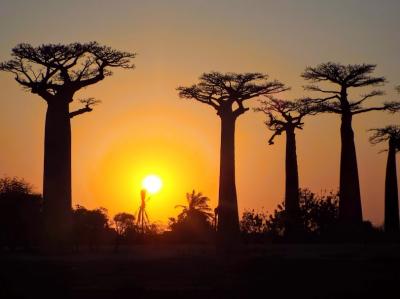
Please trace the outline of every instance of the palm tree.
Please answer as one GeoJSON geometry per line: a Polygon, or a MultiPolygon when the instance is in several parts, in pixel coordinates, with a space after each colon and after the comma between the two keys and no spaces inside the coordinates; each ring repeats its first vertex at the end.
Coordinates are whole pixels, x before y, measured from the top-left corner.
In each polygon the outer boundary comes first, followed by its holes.
{"type": "Polygon", "coordinates": [[[209,198],[205,196],[200,192],[196,193],[194,189],[191,193],[186,193],[186,198],[189,205],[178,205],[174,208],[182,208],[182,212],[178,216],[178,220],[185,219],[202,218],[207,221],[212,221],[213,217],[212,211],[208,204],[210,200],[209,198]]]}
{"type": "Polygon", "coordinates": [[[171,218],[171,231],[173,231],[176,237],[180,240],[187,242],[209,242],[213,240],[213,234],[214,230],[212,224],[214,219],[212,211],[208,204],[210,200],[209,198],[205,196],[200,192],[196,193],[194,189],[191,193],[186,193],[187,205],[177,205],[176,208],[180,208],[182,209],[176,220],[175,218],[171,218]]]}

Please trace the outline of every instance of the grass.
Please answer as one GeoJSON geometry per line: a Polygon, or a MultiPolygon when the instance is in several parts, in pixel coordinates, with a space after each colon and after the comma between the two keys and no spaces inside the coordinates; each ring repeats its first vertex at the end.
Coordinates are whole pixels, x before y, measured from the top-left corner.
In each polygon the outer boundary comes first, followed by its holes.
{"type": "Polygon", "coordinates": [[[0,254],[0,298],[83,298],[88,299],[119,298],[291,298],[386,298],[393,292],[398,293],[396,288],[400,281],[400,244],[351,244],[319,245],[285,244],[275,245],[245,246],[229,257],[221,258],[215,254],[215,249],[209,246],[161,245],[147,245],[125,248],[118,254],[109,253],[106,249],[98,253],[86,253],[58,256],[49,256],[17,254],[0,254]]]}

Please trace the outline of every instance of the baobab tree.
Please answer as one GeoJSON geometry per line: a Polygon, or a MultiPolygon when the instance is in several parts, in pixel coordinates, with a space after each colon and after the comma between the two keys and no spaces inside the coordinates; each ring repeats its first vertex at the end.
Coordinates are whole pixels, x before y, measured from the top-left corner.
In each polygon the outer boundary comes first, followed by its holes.
{"type": "Polygon", "coordinates": [[[375,106],[363,106],[367,101],[377,96],[383,95],[382,90],[373,90],[365,94],[354,100],[350,99],[348,94],[351,89],[382,85],[386,82],[384,77],[375,77],[370,74],[375,70],[376,65],[368,64],[343,65],[338,63],[327,62],[313,67],[307,67],[302,75],[303,78],[319,85],[309,85],[305,86],[305,90],[315,91],[324,95],[319,98],[320,101],[319,106],[321,112],[334,113],[341,115],[341,126],[340,130],[341,142],[340,175],[340,185],[339,216],[340,222],[344,225],[355,228],[360,226],[362,222],[362,212],[358,170],[352,123],[353,116],[363,113],[386,110],[394,112],[400,108],[400,103],[396,102],[389,102],[375,106]],[[328,83],[336,87],[330,88],[320,84],[328,83]]]}
{"type": "Polygon", "coordinates": [[[285,132],[286,138],[285,177],[285,235],[288,237],[297,237],[301,232],[301,225],[299,199],[299,180],[296,147],[296,142],[295,129],[303,129],[304,124],[303,120],[306,115],[313,115],[317,113],[314,102],[303,99],[294,101],[278,99],[269,95],[267,100],[260,100],[261,106],[255,109],[255,111],[262,112],[267,115],[267,119],[265,123],[268,129],[274,132],[268,141],[269,145],[273,145],[275,137],[285,132]]]}
{"type": "Polygon", "coordinates": [[[396,161],[396,154],[400,149],[400,126],[387,126],[383,128],[371,129],[374,133],[370,138],[371,144],[376,144],[384,142],[388,142],[388,152],[385,183],[385,197],[384,228],[386,232],[393,232],[397,233],[400,229],[399,224],[399,215],[398,192],[397,180],[396,161]]]}
{"type": "Polygon", "coordinates": [[[216,110],[221,122],[220,172],[219,181],[218,224],[218,241],[220,245],[225,246],[238,242],[239,234],[239,220],[235,179],[235,152],[234,148],[235,126],[237,118],[250,109],[244,106],[245,101],[264,95],[276,94],[287,89],[284,84],[278,81],[268,81],[268,75],[260,73],[245,73],[241,74],[233,73],[228,73],[212,72],[201,75],[199,79],[200,82],[189,87],[178,87],[179,94],[180,98],[193,99],[210,106],[216,110]]]}
{"type": "Polygon", "coordinates": [[[46,223],[50,240],[63,242],[67,240],[71,227],[71,132],[70,119],[92,110],[92,106],[98,102],[92,98],[81,100],[85,107],[71,112],[69,105],[74,101],[74,95],[83,88],[95,84],[111,74],[110,68],[119,68],[130,69],[134,67],[131,61],[135,54],[116,50],[109,47],[100,45],[94,41],[88,43],[74,43],[66,45],[58,44],[46,44],[36,47],[23,43],[12,49],[12,59],[0,64],[0,70],[14,74],[16,80],[24,89],[40,96],[47,104],[45,127],[43,193],[45,203],[46,223]]]}

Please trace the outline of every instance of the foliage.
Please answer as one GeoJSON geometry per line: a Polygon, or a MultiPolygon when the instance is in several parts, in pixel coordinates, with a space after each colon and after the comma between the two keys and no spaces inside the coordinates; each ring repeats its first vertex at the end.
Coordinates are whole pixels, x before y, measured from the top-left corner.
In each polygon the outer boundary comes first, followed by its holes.
{"type": "Polygon", "coordinates": [[[4,177],[0,179],[0,247],[3,245],[7,246],[13,250],[21,246],[27,249],[38,245],[41,227],[42,211],[43,201],[41,195],[32,193],[32,186],[22,179],[15,177],[4,177]]]}
{"type": "Polygon", "coordinates": [[[246,233],[249,234],[261,234],[266,232],[267,230],[266,224],[267,220],[267,215],[263,212],[256,212],[254,209],[250,211],[244,211],[242,215],[242,217],[240,221],[240,227],[241,231],[246,233]]]}
{"type": "Polygon", "coordinates": [[[169,228],[176,238],[183,241],[205,242],[209,242],[212,234],[214,230],[212,225],[213,219],[213,215],[209,206],[208,203],[210,199],[202,194],[201,192],[197,193],[193,190],[192,192],[186,194],[187,205],[178,205],[175,207],[183,209],[176,219],[172,217],[169,220],[169,228]]]}
{"type": "MultiPolygon", "coordinates": [[[[332,192],[324,195],[317,195],[309,190],[307,189],[299,189],[300,201],[301,229],[305,234],[310,236],[325,237],[332,233],[334,233],[337,228],[338,212],[338,194],[332,192]]],[[[241,229],[244,234],[263,234],[277,237],[281,237],[284,235],[285,227],[285,216],[286,218],[284,203],[278,205],[274,212],[269,215],[262,212],[249,211],[245,211],[242,216],[241,223],[241,229]]]]}
{"type": "Polygon", "coordinates": [[[318,113],[317,101],[309,99],[299,99],[294,101],[278,99],[272,96],[267,96],[268,100],[260,100],[261,106],[254,109],[257,112],[263,112],[268,117],[265,123],[268,129],[274,133],[268,141],[270,145],[274,144],[273,139],[274,141],[275,136],[280,135],[286,131],[291,131],[295,129],[303,129],[304,124],[303,122],[303,118],[308,115],[314,115],[318,113]]]}
{"type": "MultiPolygon", "coordinates": [[[[64,101],[72,102],[74,94],[79,90],[102,80],[106,77],[112,75],[110,68],[115,68],[132,69],[134,66],[131,61],[137,55],[134,53],[119,51],[107,46],[101,45],[96,42],[80,43],[76,43],[67,44],[45,44],[35,47],[26,43],[19,44],[13,48],[11,53],[12,59],[4,62],[0,63],[0,71],[10,72],[15,76],[15,80],[27,90],[34,94],[37,94],[49,103],[64,101]]],[[[93,110],[92,106],[100,102],[92,98],[88,98],[80,100],[84,107],[70,113],[70,118],[93,110]]]]}
{"type": "Polygon", "coordinates": [[[73,233],[75,244],[79,249],[79,245],[88,245],[91,249],[95,249],[100,243],[106,239],[110,230],[108,217],[106,208],[100,208],[92,210],[89,210],[82,206],[77,205],[73,212],[73,233]]]}
{"type": "Polygon", "coordinates": [[[131,214],[127,213],[119,213],[114,216],[113,221],[114,219],[115,228],[118,235],[122,236],[127,235],[130,231],[134,231],[136,230],[135,223],[135,216],[131,214]]]}
{"type": "Polygon", "coordinates": [[[400,150],[400,126],[391,125],[383,128],[377,128],[369,130],[370,131],[374,132],[374,133],[369,139],[372,144],[376,144],[389,141],[389,145],[393,146],[396,152],[400,150]]]}
{"type": "Polygon", "coordinates": [[[193,189],[192,193],[186,193],[186,199],[188,204],[187,206],[183,205],[177,205],[176,208],[182,208],[182,212],[179,214],[178,219],[183,219],[193,217],[196,215],[199,215],[207,220],[207,221],[212,219],[213,215],[211,212],[211,208],[209,207],[208,203],[210,199],[202,194],[201,192],[197,193],[193,189]]]}
{"type": "Polygon", "coordinates": [[[200,82],[189,87],[178,87],[177,89],[181,98],[194,99],[202,103],[208,104],[218,111],[218,115],[222,116],[226,112],[231,112],[236,117],[250,109],[243,106],[244,101],[263,95],[269,95],[278,93],[288,89],[284,84],[276,80],[272,81],[268,81],[268,75],[260,73],[245,73],[241,74],[235,73],[231,73],[209,72],[200,76],[199,80],[200,82]],[[235,102],[238,107],[233,111],[230,110],[235,102]]]}
{"type": "Polygon", "coordinates": [[[362,95],[357,99],[348,101],[347,88],[354,88],[383,85],[387,80],[383,77],[375,77],[371,75],[375,69],[377,65],[369,64],[363,64],[343,65],[338,63],[329,62],[320,64],[315,67],[307,67],[301,76],[313,83],[327,82],[332,84],[338,86],[338,89],[326,89],[314,84],[306,85],[304,89],[317,92],[325,96],[319,97],[319,111],[324,112],[342,114],[349,114],[353,115],[371,111],[386,110],[394,113],[400,109],[400,102],[387,102],[382,105],[374,107],[364,107],[365,102],[377,96],[385,95],[382,90],[373,90],[368,93],[362,95]]]}

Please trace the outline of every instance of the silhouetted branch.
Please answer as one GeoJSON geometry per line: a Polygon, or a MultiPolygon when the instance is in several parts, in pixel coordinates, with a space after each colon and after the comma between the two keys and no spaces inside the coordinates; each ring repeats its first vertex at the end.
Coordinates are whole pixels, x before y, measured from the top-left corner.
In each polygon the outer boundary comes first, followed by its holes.
{"type": "Polygon", "coordinates": [[[384,92],[379,90],[374,90],[369,93],[365,95],[359,100],[350,104],[352,106],[356,106],[362,103],[366,100],[370,98],[375,96],[379,96],[384,95],[384,92]]]}
{"type": "Polygon", "coordinates": [[[213,107],[217,110],[219,109],[219,104],[218,106],[219,101],[223,100],[224,98],[223,97],[217,98],[214,96],[215,92],[214,90],[203,90],[197,86],[195,85],[190,86],[192,87],[179,87],[178,86],[177,91],[179,91],[179,96],[182,98],[192,99],[193,98],[201,102],[209,105],[213,107]]]}
{"type": "Polygon", "coordinates": [[[274,144],[273,140],[277,135],[281,135],[283,131],[298,129],[302,129],[303,125],[302,119],[307,115],[313,115],[320,112],[319,106],[315,104],[321,102],[307,99],[300,99],[293,101],[278,99],[270,95],[267,95],[268,100],[260,100],[261,106],[254,109],[257,112],[262,112],[267,115],[267,119],[265,123],[269,130],[274,132],[268,142],[270,145],[274,144]]]}
{"type": "Polygon", "coordinates": [[[388,111],[394,113],[400,111],[400,102],[396,102],[392,101],[394,102],[387,102],[383,104],[385,105],[378,107],[371,107],[363,109],[360,109],[352,112],[353,115],[373,111],[388,111]]]}
{"type": "Polygon", "coordinates": [[[330,90],[326,90],[322,89],[319,87],[315,85],[307,85],[303,86],[304,89],[310,91],[317,91],[323,93],[329,93],[340,94],[340,91],[330,90]]]}
{"type": "Polygon", "coordinates": [[[85,104],[84,108],[79,109],[75,111],[69,113],[70,118],[72,118],[76,116],[87,112],[90,112],[94,109],[91,107],[98,104],[102,101],[92,98],[88,98],[86,99],[82,99],[79,101],[83,104],[85,104]]]}
{"type": "Polygon", "coordinates": [[[400,126],[396,125],[390,125],[383,128],[376,128],[368,130],[368,131],[373,132],[375,133],[369,138],[370,143],[375,145],[380,143],[389,141],[396,151],[400,151],[400,126]]]}
{"type": "Polygon", "coordinates": [[[283,131],[283,129],[279,130],[276,130],[273,134],[268,141],[269,146],[270,145],[273,145],[274,143],[274,141],[273,141],[275,137],[275,136],[280,135],[281,135],[281,134],[283,131]]]}

